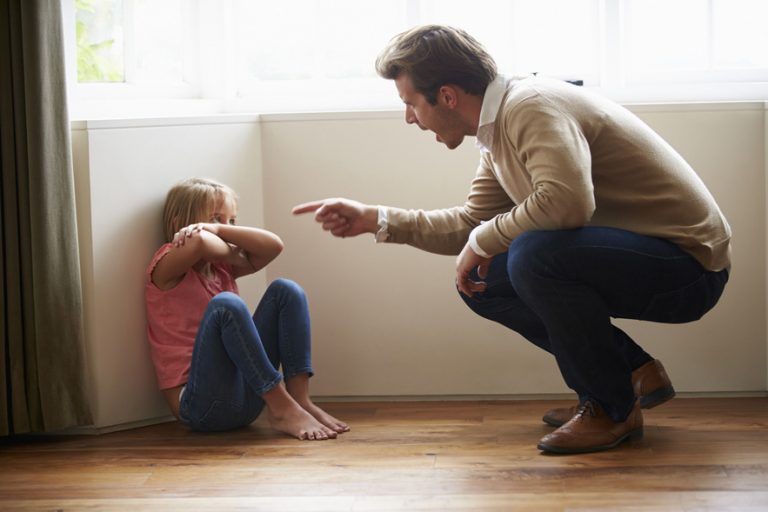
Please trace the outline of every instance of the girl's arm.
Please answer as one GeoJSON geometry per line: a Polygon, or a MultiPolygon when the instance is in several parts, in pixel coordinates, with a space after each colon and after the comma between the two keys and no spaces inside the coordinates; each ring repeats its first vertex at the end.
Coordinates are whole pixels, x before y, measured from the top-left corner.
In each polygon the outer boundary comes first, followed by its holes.
{"type": "Polygon", "coordinates": [[[205,262],[226,260],[235,258],[234,253],[239,251],[214,234],[203,229],[201,224],[193,224],[182,229],[174,237],[173,246],[165,256],[161,258],[152,272],[152,282],[162,290],[167,290],[176,286],[190,269],[205,262]]]}
{"type": "Polygon", "coordinates": [[[201,226],[206,231],[212,233],[228,244],[234,247],[225,259],[232,267],[236,278],[259,271],[277,257],[282,251],[284,246],[282,240],[275,234],[266,230],[253,227],[216,223],[206,223],[201,226]]]}
{"type": "Polygon", "coordinates": [[[201,263],[208,262],[225,261],[232,267],[234,278],[253,273],[261,269],[279,255],[283,248],[282,240],[271,232],[257,228],[213,223],[200,223],[185,227],[174,236],[173,247],[157,264],[152,273],[153,283],[162,290],[167,290],[176,286],[190,269],[201,263]]]}

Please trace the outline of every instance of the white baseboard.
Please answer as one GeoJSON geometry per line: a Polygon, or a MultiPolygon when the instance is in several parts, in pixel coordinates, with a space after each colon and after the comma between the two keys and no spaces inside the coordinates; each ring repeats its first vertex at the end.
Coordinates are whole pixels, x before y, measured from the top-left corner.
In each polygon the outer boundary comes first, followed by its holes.
{"type": "MultiPolygon", "coordinates": [[[[441,401],[505,401],[528,400],[576,400],[576,395],[572,393],[552,393],[550,394],[510,394],[488,395],[395,395],[389,396],[385,395],[371,396],[313,396],[312,400],[318,402],[404,402],[422,401],[426,402],[441,401]]],[[[725,398],[768,397],[768,391],[764,390],[757,391],[711,392],[677,392],[676,398],[725,398]]]]}
{"type": "MultiPolygon", "coordinates": [[[[348,403],[363,402],[434,402],[457,401],[517,401],[540,400],[576,400],[575,394],[559,393],[557,394],[526,394],[504,395],[431,395],[383,396],[323,396],[311,397],[316,403],[340,402],[348,403]]],[[[40,434],[41,435],[99,435],[114,432],[133,429],[177,420],[171,415],[114,425],[97,427],[91,426],[73,428],[60,432],[40,434]]],[[[678,392],[675,398],[761,398],[768,397],[768,391],[741,391],[737,392],[678,392]]]]}

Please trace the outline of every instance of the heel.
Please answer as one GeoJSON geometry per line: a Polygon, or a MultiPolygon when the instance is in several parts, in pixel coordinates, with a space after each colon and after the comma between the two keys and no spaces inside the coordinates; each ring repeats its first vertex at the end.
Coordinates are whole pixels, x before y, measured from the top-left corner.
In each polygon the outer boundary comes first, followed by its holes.
{"type": "Polygon", "coordinates": [[[668,401],[674,397],[677,394],[672,386],[665,386],[639,398],[640,407],[643,409],[651,409],[668,401]]]}

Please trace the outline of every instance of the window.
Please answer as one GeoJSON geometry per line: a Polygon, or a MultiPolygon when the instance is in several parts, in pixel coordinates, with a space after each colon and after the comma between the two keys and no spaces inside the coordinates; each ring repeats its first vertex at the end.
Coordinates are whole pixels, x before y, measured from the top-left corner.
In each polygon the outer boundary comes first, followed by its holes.
{"type": "Polygon", "coordinates": [[[84,97],[104,95],[143,96],[159,95],[171,97],[198,97],[200,93],[195,62],[195,11],[193,3],[185,0],[74,0],[77,65],[77,85],[84,97]]]}
{"type": "Polygon", "coordinates": [[[369,109],[400,107],[392,84],[375,76],[374,59],[390,37],[420,23],[440,23],[462,27],[482,42],[496,59],[501,72],[511,74],[537,73],[568,79],[580,79],[614,99],[626,102],[767,99],[768,91],[768,33],[762,25],[768,17],[768,2],[757,0],[479,0],[283,0],[271,2],[252,0],[67,0],[63,3],[72,33],[68,47],[70,70],[72,117],[125,103],[136,116],[138,106],[163,114],[174,101],[186,112],[219,112],[369,109]]]}
{"type": "Polygon", "coordinates": [[[745,0],[715,0],[708,2],[697,0],[678,0],[671,2],[660,0],[633,0],[627,3],[627,29],[625,37],[629,79],[639,81],[688,81],[705,80],[726,81],[734,78],[741,79],[760,78],[760,70],[765,71],[768,67],[768,33],[763,25],[768,16],[768,3],[745,0]]]}

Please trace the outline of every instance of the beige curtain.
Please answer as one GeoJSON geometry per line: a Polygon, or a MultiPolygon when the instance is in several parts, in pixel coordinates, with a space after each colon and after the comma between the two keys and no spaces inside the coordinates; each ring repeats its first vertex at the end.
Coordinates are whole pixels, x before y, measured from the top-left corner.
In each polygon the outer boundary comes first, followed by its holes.
{"type": "Polygon", "coordinates": [[[7,436],[32,432],[49,432],[91,423],[86,384],[81,287],[75,216],[74,188],[66,98],[61,6],[58,0],[0,0],[0,160],[2,167],[2,185],[0,273],[3,289],[0,305],[2,336],[0,347],[0,435],[7,436]]]}

